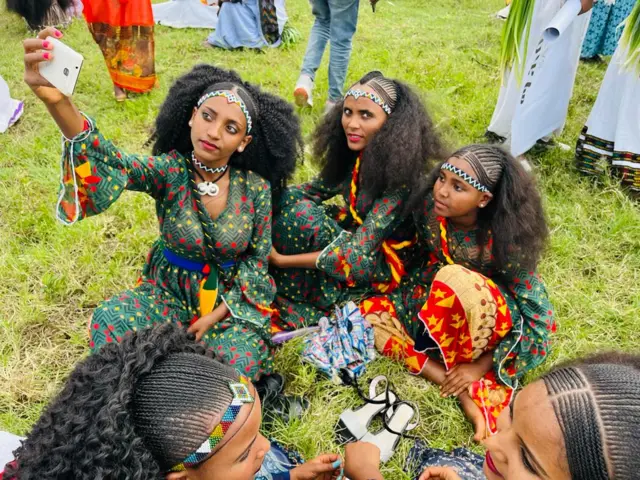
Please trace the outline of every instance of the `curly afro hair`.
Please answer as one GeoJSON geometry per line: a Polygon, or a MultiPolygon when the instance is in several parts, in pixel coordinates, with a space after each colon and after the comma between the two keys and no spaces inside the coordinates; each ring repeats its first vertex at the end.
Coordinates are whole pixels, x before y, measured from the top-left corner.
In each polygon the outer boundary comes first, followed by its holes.
{"type": "MultiPolygon", "coordinates": [[[[486,207],[478,210],[478,226],[480,230],[477,240],[479,245],[486,246],[491,231],[493,243],[492,252],[496,268],[505,271],[515,255],[522,268],[535,269],[546,246],[548,235],[548,228],[540,195],[535,180],[510,153],[495,145],[476,144],[464,147],[453,153],[451,157],[462,156],[464,152],[471,152],[475,150],[490,151],[492,160],[499,162],[502,171],[499,179],[492,190],[493,197],[486,207]]],[[[431,172],[427,181],[427,194],[431,193],[440,173],[441,162],[431,172]]],[[[482,257],[482,248],[478,253],[482,257]]]]}
{"type": "Polygon", "coordinates": [[[16,461],[6,467],[5,478],[26,480],[59,479],[92,480],[115,479],[164,479],[167,471],[193,453],[211,433],[212,418],[224,412],[233,399],[229,384],[238,381],[240,374],[207,355],[205,347],[195,342],[194,336],[175,326],[168,324],[129,335],[120,344],[109,344],[93,355],[78,363],[58,395],[46,408],[23,444],[14,452],[16,461]]]}
{"type": "Polygon", "coordinates": [[[153,149],[154,156],[175,150],[185,156],[194,149],[191,140],[189,123],[195,106],[202,95],[214,84],[229,83],[239,86],[249,94],[258,112],[251,131],[252,140],[242,153],[235,152],[230,159],[230,165],[247,170],[252,170],[270,182],[274,199],[273,206],[278,204],[276,200],[292,175],[298,162],[302,160],[304,149],[299,120],[290,104],[278,97],[263,91],[258,87],[243,81],[236,72],[222,69],[211,65],[202,64],[195,66],[192,70],[176,80],[170,89],[157,117],[153,149]]]}
{"type": "MultiPolygon", "coordinates": [[[[397,96],[396,103],[393,110],[382,127],[362,153],[362,161],[360,171],[360,183],[362,192],[370,198],[379,198],[385,192],[395,191],[406,186],[413,196],[405,203],[405,207],[412,206],[424,183],[424,177],[432,163],[446,157],[446,152],[440,137],[419,96],[406,84],[397,80],[385,79],[393,83],[397,96]]],[[[322,168],[320,175],[323,180],[330,185],[338,185],[351,175],[358,153],[349,149],[342,123],[344,99],[326,114],[314,132],[313,154],[319,161],[322,168]]],[[[382,77],[381,72],[369,72],[354,85],[362,85],[377,77],[382,77]]]]}

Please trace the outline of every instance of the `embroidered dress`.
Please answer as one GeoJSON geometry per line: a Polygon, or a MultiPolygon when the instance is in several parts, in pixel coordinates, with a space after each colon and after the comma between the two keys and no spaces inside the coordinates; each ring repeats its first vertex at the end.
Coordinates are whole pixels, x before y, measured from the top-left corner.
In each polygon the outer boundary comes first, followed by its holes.
{"type": "Polygon", "coordinates": [[[581,58],[592,58],[598,55],[613,55],[616,49],[623,30],[621,23],[628,17],[634,6],[637,0],[596,0],[593,5],[591,18],[585,39],[582,47],[581,58]]]}
{"type": "Polygon", "coordinates": [[[147,92],[155,86],[156,81],[154,57],[155,56],[153,11],[150,0],[83,0],[84,8],[83,12],[91,34],[101,50],[114,85],[126,90],[138,93],[147,92]]]}
{"type": "Polygon", "coordinates": [[[271,248],[271,193],[269,184],[255,173],[230,167],[227,205],[215,220],[211,217],[202,203],[196,186],[191,159],[174,152],[159,156],[129,155],[113,145],[92,125],[71,142],[66,142],[63,160],[63,183],[58,210],[58,218],[66,223],[96,215],[104,211],[118,199],[124,190],[144,192],[155,199],[161,236],[151,248],[137,285],[100,304],[96,309],[89,325],[92,351],[105,344],[121,340],[127,333],[163,322],[174,322],[185,327],[224,302],[231,314],[206,332],[202,340],[224,362],[234,367],[242,374],[255,378],[271,369],[272,359],[270,348],[270,306],[276,288],[268,272],[267,256],[271,248]]]}
{"type": "Polygon", "coordinates": [[[410,218],[401,219],[401,208],[409,192],[401,191],[389,193],[378,199],[372,199],[358,190],[359,161],[356,161],[351,178],[334,187],[329,187],[319,179],[290,189],[283,195],[283,204],[279,214],[274,220],[274,245],[279,252],[286,255],[322,251],[316,263],[317,269],[271,269],[278,288],[275,304],[280,314],[274,321],[274,330],[293,329],[315,324],[324,316],[329,316],[336,304],[341,305],[350,300],[358,302],[361,298],[374,292],[389,292],[395,289],[416,252],[415,228],[410,218]],[[341,196],[347,206],[341,207],[324,203],[336,196],[341,196]]]}
{"type": "Polygon", "coordinates": [[[550,352],[549,334],[556,330],[552,307],[542,280],[536,272],[524,270],[514,261],[503,273],[495,270],[488,250],[478,259],[477,231],[456,230],[442,217],[437,217],[433,211],[433,200],[430,194],[425,201],[425,208],[421,215],[415,215],[420,238],[429,252],[429,257],[423,266],[413,269],[406,283],[389,296],[367,299],[361,305],[361,311],[376,328],[376,345],[383,354],[402,359],[413,373],[419,373],[431,356],[444,363],[447,368],[475,360],[484,352],[493,351],[493,370],[472,387],[471,396],[483,411],[490,431],[495,431],[497,416],[510,401],[512,392],[523,375],[543,362],[550,352]],[[382,323],[384,328],[378,328],[377,323],[382,323]]]}
{"type": "MultiPolygon", "coordinates": [[[[596,175],[602,174],[608,168],[629,188],[636,194],[640,193],[640,68],[636,62],[626,65],[631,57],[628,46],[621,42],[611,60],[594,106],[578,140],[576,150],[576,158],[577,168],[585,174],[596,175]]],[[[635,34],[640,36],[640,21],[636,20],[635,34]]],[[[634,12],[640,11],[640,3],[637,3],[634,12]]],[[[639,14],[629,16],[637,19],[639,14]]]]}

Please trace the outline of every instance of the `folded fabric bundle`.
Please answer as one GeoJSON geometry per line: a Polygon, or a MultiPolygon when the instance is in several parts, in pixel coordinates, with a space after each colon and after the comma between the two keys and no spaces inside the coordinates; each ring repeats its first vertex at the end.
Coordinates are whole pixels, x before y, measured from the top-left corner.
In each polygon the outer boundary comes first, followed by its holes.
{"type": "Polygon", "coordinates": [[[335,317],[329,318],[323,317],[319,323],[320,330],[314,333],[305,339],[302,357],[304,361],[312,364],[336,383],[342,384],[341,371],[346,371],[353,377],[359,377],[365,370],[365,365],[374,359],[376,355],[373,328],[362,316],[358,307],[352,302],[348,302],[345,306],[336,309],[335,317]]]}

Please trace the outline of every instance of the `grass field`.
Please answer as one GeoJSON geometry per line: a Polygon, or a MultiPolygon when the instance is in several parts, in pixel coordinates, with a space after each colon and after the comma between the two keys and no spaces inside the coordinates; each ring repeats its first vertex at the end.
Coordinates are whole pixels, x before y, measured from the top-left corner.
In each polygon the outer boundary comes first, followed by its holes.
{"type": "MultiPolygon", "coordinates": [[[[88,354],[85,324],[97,303],[134,283],[158,228],[151,199],[129,192],[107,213],[66,229],[54,220],[60,149],[59,133],[42,106],[22,82],[22,39],[29,35],[22,20],[0,10],[0,74],[8,81],[13,97],[27,100],[22,122],[0,137],[0,332],[0,428],[24,435],[77,360],[88,354]]],[[[540,268],[556,308],[559,325],[553,356],[543,369],[561,360],[600,349],[638,350],[640,343],[640,209],[618,187],[607,182],[598,186],[580,177],[573,168],[573,152],[556,149],[533,159],[543,193],[552,231],[550,247],[540,268]]],[[[352,82],[371,69],[381,69],[389,76],[401,78],[419,88],[452,147],[481,139],[493,111],[500,81],[497,64],[501,23],[489,16],[504,5],[503,0],[381,0],[375,15],[363,0],[348,78],[352,82]]],[[[86,61],[74,98],[81,109],[97,118],[102,132],[128,151],[142,151],[160,105],[172,81],[199,61],[236,68],[244,78],[290,99],[312,22],[309,4],[304,0],[288,1],[290,18],[305,40],[291,48],[263,52],[228,52],[202,47],[207,31],[156,28],[156,64],[161,86],[149,95],[139,96],[117,105],[103,61],[83,21],[75,21],[67,31],[64,41],[84,55],[86,61]]],[[[277,356],[278,367],[287,374],[289,392],[308,395],[313,405],[302,421],[274,426],[269,434],[309,456],[334,449],[332,430],[341,410],[357,404],[354,392],[316,379],[313,369],[298,362],[295,344],[286,346],[277,356]]],[[[472,432],[453,400],[440,400],[436,389],[405,373],[400,366],[382,359],[370,367],[366,378],[383,372],[391,377],[402,397],[419,402],[423,421],[417,433],[437,448],[470,444],[472,432]]],[[[572,147],[595,99],[606,64],[582,64],[580,68],[565,130],[560,140],[572,147]]],[[[327,60],[319,72],[315,110],[301,113],[305,134],[310,133],[322,110],[326,92],[327,60]]],[[[411,478],[402,468],[410,442],[402,441],[399,454],[385,467],[386,478],[411,478]]],[[[315,172],[309,161],[296,176],[305,181],[315,172]]]]}

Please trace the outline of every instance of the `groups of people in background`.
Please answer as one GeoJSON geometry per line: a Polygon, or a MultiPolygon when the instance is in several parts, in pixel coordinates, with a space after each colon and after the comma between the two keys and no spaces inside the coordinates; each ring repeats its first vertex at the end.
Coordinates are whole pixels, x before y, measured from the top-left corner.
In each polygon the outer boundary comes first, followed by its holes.
{"type": "MultiPolygon", "coordinates": [[[[39,75],[38,66],[52,48],[46,36],[64,37],[58,29],[48,28],[24,42],[25,81],[46,107],[65,137],[57,217],[68,226],[106,211],[126,190],[145,193],[155,200],[160,232],[150,251],[137,284],[97,306],[88,326],[92,355],[77,366],[58,398],[45,411],[7,471],[8,478],[79,478],[89,470],[108,478],[213,478],[236,471],[236,478],[250,478],[264,463],[270,445],[260,434],[260,400],[252,383],[273,373],[272,333],[313,326],[337,306],[353,300],[373,327],[378,351],[403,363],[410,372],[438,385],[442,396],[457,396],[478,440],[490,450],[483,467],[487,478],[633,478],[640,462],[631,449],[640,429],[640,362],[634,357],[604,355],[555,369],[515,395],[524,375],[548,359],[557,322],[544,283],[536,271],[549,235],[540,195],[524,156],[536,143],[547,143],[563,128],[592,6],[591,0],[582,0],[579,13],[557,39],[545,39],[545,29],[563,6],[562,1],[514,0],[506,24],[502,54],[503,82],[487,136],[495,143],[448,148],[412,86],[372,70],[343,90],[358,13],[358,0],[312,1],[314,24],[293,99],[299,106],[312,106],[314,81],[326,44],[330,44],[329,91],[324,114],[311,136],[313,154],[322,169],[317,177],[302,185],[289,185],[304,152],[299,120],[291,104],[222,68],[200,64],[174,81],[156,119],[152,155],[125,153],[100,132],[98,123],[39,75]],[[186,430],[183,419],[195,419],[186,430]]],[[[591,38],[589,57],[606,53],[618,42],[594,108],[578,141],[576,157],[581,171],[598,174],[611,168],[631,190],[640,190],[640,4],[634,3],[620,31],[603,24],[591,38]]],[[[87,0],[82,7],[91,32],[105,56],[117,101],[155,86],[153,19],[150,2],[131,0],[105,8],[96,0],[87,0]]],[[[223,2],[212,43],[235,48],[237,41],[260,37],[275,46],[287,16],[277,1],[223,2]],[[247,28],[223,28],[223,15],[247,28]]],[[[322,456],[288,473],[292,479],[346,473],[351,479],[381,478],[375,455],[364,455],[368,446],[358,443],[348,448],[345,463],[336,455],[322,456]]],[[[425,471],[424,478],[459,478],[458,473],[436,468],[425,471]]],[[[599,12],[618,22],[625,2],[599,12]]],[[[57,0],[63,12],[73,5],[57,0]]],[[[12,100],[13,116],[22,108],[12,100]]]]}

